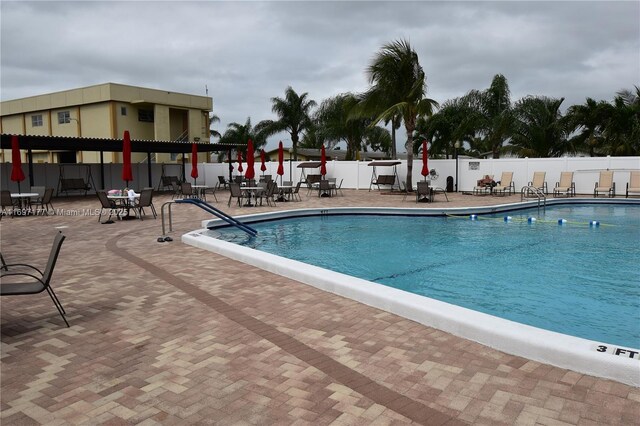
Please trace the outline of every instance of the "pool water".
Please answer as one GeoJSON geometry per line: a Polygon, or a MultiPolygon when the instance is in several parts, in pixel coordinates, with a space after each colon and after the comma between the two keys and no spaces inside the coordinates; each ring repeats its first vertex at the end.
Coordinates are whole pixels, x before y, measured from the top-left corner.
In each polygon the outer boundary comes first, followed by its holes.
{"type": "Polygon", "coordinates": [[[545,212],[536,209],[505,213],[496,216],[460,217],[424,217],[357,215],[336,215],[293,218],[251,224],[259,233],[257,238],[250,238],[231,228],[221,230],[224,239],[267,252],[529,325],[604,343],[640,348],[640,210],[639,206],[572,205],[547,207],[545,212]],[[529,224],[527,217],[537,217],[535,222],[529,224]],[[598,227],[589,224],[594,220],[600,221],[598,227]],[[558,219],[566,219],[566,223],[559,226],[558,219]]]}

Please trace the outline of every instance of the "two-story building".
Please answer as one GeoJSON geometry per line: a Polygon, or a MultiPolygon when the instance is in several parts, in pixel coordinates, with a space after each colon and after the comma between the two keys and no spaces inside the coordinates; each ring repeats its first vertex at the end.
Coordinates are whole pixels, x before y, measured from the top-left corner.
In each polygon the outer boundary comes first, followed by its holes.
{"type": "MultiPolygon", "coordinates": [[[[125,130],[129,131],[132,139],[162,141],[184,141],[206,143],[210,142],[209,117],[213,105],[212,98],[207,97],[112,83],[98,85],[0,102],[0,133],[5,134],[121,139],[125,130]]],[[[33,151],[33,162],[38,163],[99,163],[98,153],[90,151],[51,151],[33,151]]],[[[177,154],[163,154],[157,153],[154,162],[175,162],[177,154]]],[[[104,162],[121,162],[120,152],[104,153],[104,162]]],[[[2,150],[0,161],[10,161],[10,150],[2,150]]],[[[132,161],[145,161],[145,154],[133,154],[132,161]]],[[[202,154],[204,162],[206,154],[202,154]]]]}

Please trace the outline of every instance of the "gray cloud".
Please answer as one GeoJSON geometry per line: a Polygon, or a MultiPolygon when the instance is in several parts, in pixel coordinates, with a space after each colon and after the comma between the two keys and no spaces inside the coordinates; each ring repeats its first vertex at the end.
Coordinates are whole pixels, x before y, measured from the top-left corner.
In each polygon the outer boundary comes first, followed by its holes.
{"type": "Polygon", "coordinates": [[[529,94],[566,98],[564,106],[584,102],[586,97],[610,100],[618,90],[640,84],[640,3],[634,1],[612,2],[535,1],[487,2],[400,2],[147,2],[5,2],[0,3],[1,21],[0,94],[6,100],[107,82],[115,82],[203,95],[207,86],[214,101],[214,111],[222,120],[218,130],[223,131],[229,122],[244,122],[249,115],[254,123],[272,117],[270,98],[282,95],[289,84],[299,93],[306,92],[317,102],[344,91],[359,92],[367,89],[366,68],[382,44],[404,37],[411,41],[428,76],[429,96],[441,102],[474,89],[486,89],[495,73],[505,74],[510,84],[514,101],[529,94]]]}

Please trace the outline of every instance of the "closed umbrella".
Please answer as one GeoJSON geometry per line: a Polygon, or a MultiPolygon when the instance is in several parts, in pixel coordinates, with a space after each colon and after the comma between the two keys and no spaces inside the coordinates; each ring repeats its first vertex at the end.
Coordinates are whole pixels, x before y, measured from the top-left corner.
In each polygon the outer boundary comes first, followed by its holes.
{"type": "Polygon", "coordinates": [[[427,175],[429,175],[428,160],[428,158],[427,142],[423,140],[422,152],[422,160],[423,164],[422,168],[421,173],[425,178],[425,182],[426,180],[427,175]]]}
{"type": "Polygon", "coordinates": [[[12,163],[11,180],[18,183],[18,192],[21,193],[20,186],[20,182],[26,178],[22,169],[21,158],[18,136],[13,134],[12,139],[12,163]]]}
{"type": "Polygon", "coordinates": [[[321,150],[321,165],[320,172],[323,177],[323,179],[327,172],[326,167],[326,154],[324,145],[322,145],[321,150]]]}
{"type": "Polygon", "coordinates": [[[283,165],[284,157],[284,153],[282,141],[279,142],[278,157],[278,165],[277,174],[280,175],[281,179],[281,186],[282,184],[282,177],[284,174],[284,169],[283,165]]]}
{"type": "Polygon", "coordinates": [[[260,153],[261,161],[261,165],[260,170],[262,171],[263,175],[267,168],[266,165],[265,153],[263,149],[262,148],[260,153]]]}
{"type": "Polygon", "coordinates": [[[242,153],[239,149],[238,152],[237,158],[239,166],[238,165],[238,170],[241,174],[243,172],[242,161],[242,153]]]}
{"type": "Polygon", "coordinates": [[[129,131],[125,129],[123,140],[123,147],[122,152],[123,160],[122,179],[126,182],[126,186],[129,187],[129,181],[133,180],[132,172],[131,159],[131,144],[129,131]]]}
{"type": "Polygon", "coordinates": [[[194,179],[194,184],[196,184],[198,176],[199,176],[197,162],[198,164],[198,151],[197,144],[193,143],[192,146],[192,153],[191,157],[192,163],[191,177],[195,178],[194,179]]]}
{"type": "Polygon", "coordinates": [[[247,149],[247,160],[246,158],[247,165],[247,169],[245,175],[245,177],[249,180],[254,179],[255,175],[254,164],[255,163],[254,158],[254,154],[253,143],[251,139],[248,140],[247,149]]]}

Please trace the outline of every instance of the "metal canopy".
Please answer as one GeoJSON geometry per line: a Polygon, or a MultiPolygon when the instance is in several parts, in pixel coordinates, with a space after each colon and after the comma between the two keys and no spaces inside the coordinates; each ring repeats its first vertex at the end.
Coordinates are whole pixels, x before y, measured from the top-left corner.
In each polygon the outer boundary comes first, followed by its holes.
{"type": "Polygon", "coordinates": [[[373,167],[380,166],[394,166],[402,164],[401,161],[373,161],[369,163],[368,162],[368,166],[375,166],[373,167]]]}
{"type": "MultiPolygon", "coordinates": [[[[122,151],[122,139],[90,138],[55,136],[23,135],[18,135],[20,150],[80,151],[93,151],[116,152],[122,151]]],[[[186,142],[142,140],[135,140],[131,139],[131,148],[132,152],[177,153],[191,153],[192,142],[186,142]]],[[[243,145],[236,145],[213,143],[196,143],[199,152],[226,151],[231,150],[243,145]]],[[[11,139],[12,135],[6,134],[1,134],[1,149],[11,149],[11,139]]]]}
{"type": "Polygon", "coordinates": [[[298,165],[297,168],[316,168],[320,167],[322,163],[319,161],[311,161],[307,162],[303,162],[298,165]]]}

